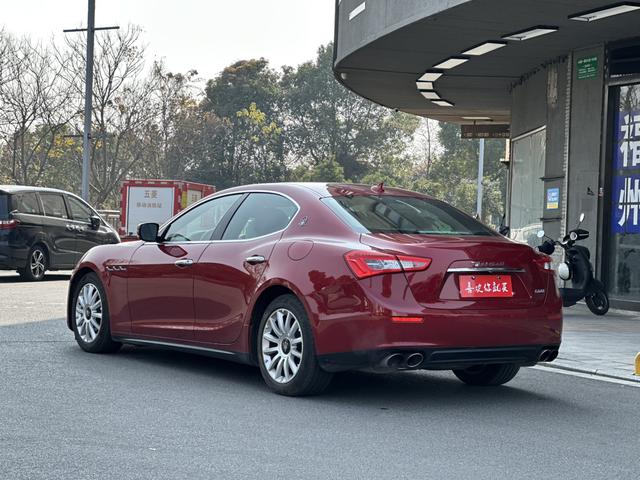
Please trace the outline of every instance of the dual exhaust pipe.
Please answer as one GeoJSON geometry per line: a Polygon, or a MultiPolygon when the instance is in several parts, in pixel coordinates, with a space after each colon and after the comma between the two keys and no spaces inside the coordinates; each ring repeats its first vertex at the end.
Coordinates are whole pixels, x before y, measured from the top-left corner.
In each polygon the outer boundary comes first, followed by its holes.
{"type": "Polygon", "coordinates": [[[550,349],[546,349],[541,352],[541,353],[539,357],[539,362],[551,362],[557,358],[558,354],[558,350],[550,349]]]}
{"type": "Polygon", "coordinates": [[[393,370],[412,369],[418,368],[424,362],[424,355],[418,352],[405,354],[401,353],[395,353],[387,356],[379,363],[382,368],[393,370]]]}

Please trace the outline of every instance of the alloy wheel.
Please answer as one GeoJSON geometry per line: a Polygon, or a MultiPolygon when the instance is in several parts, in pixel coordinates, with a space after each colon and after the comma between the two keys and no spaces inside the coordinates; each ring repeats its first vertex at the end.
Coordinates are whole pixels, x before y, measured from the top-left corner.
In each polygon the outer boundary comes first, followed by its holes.
{"type": "Polygon", "coordinates": [[[292,312],[284,308],[274,310],[265,323],[262,335],[262,360],[266,370],[272,379],[279,383],[288,383],[294,378],[299,370],[303,357],[303,338],[299,322],[292,312]]]}
{"type": "Polygon", "coordinates": [[[102,300],[98,289],[93,283],[87,283],[82,288],[78,294],[75,307],[75,319],[78,334],[83,341],[89,343],[93,342],[99,333],[102,321],[102,300]]]}
{"type": "Polygon", "coordinates": [[[32,252],[29,268],[30,266],[31,273],[34,278],[40,278],[44,275],[45,269],[45,256],[43,251],[37,249],[32,252]]]}

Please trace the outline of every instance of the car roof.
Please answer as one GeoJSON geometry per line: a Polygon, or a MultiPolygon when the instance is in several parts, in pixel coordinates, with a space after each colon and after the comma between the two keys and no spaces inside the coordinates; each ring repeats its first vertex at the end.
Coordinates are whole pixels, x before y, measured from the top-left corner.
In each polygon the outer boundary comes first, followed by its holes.
{"type": "Polygon", "coordinates": [[[10,193],[29,192],[47,192],[52,193],[71,194],[73,193],[62,190],[53,188],[41,187],[28,186],[20,185],[0,185],[0,192],[10,193]]]}
{"type": "Polygon", "coordinates": [[[318,197],[340,196],[351,195],[382,195],[407,196],[429,198],[433,198],[428,195],[421,193],[399,188],[383,186],[383,191],[378,190],[379,185],[340,183],[314,182],[283,182],[279,183],[256,184],[234,187],[216,192],[216,195],[235,192],[245,192],[266,190],[283,193],[287,193],[294,189],[313,193],[318,197]]]}

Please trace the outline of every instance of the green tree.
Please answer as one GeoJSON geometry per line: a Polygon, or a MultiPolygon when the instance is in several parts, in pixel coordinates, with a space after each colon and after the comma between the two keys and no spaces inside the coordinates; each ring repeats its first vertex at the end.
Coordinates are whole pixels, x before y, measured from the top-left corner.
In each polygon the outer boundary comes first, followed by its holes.
{"type": "Polygon", "coordinates": [[[357,182],[390,159],[402,154],[407,147],[419,123],[418,118],[381,107],[347,90],[334,78],[332,68],[333,46],[330,44],[319,48],[316,59],[294,68],[286,68],[281,82],[286,119],[285,136],[287,149],[296,161],[312,167],[329,158],[333,158],[343,167],[345,177],[357,182]]]}
{"type": "Polygon", "coordinates": [[[293,172],[293,176],[297,181],[314,182],[345,182],[344,169],[334,158],[331,157],[326,159],[321,160],[310,168],[305,165],[298,165],[293,172]]]}

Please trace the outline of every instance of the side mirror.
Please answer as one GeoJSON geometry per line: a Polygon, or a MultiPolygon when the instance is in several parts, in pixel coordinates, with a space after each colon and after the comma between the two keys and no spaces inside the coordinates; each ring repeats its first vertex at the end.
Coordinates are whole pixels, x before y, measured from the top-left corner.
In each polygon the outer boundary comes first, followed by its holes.
{"type": "Polygon", "coordinates": [[[503,235],[504,236],[509,236],[510,234],[510,227],[505,225],[501,225],[498,230],[499,234],[503,235]]]}
{"type": "Polygon", "coordinates": [[[90,219],[90,223],[91,227],[93,230],[97,230],[100,228],[101,224],[101,219],[97,216],[91,216],[90,219]]]}
{"type": "Polygon", "coordinates": [[[145,242],[156,242],[158,239],[159,224],[155,223],[145,223],[138,225],[137,231],[139,239],[143,240],[145,242]]]}

